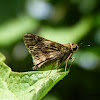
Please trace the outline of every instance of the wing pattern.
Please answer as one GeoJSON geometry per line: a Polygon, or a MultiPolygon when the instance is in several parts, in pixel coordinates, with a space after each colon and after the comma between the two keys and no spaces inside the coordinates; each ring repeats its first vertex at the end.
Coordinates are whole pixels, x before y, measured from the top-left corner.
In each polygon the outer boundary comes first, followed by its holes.
{"type": "Polygon", "coordinates": [[[43,64],[49,60],[56,59],[57,59],[60,54],[60,51],[63,45],[60,44],[46,39],[39,36],[32,34],[28,33],[24,35],[24,40],[25,44],[29,51],[32,55],[33,59],[33,63],[36,65],[43,64]]]}

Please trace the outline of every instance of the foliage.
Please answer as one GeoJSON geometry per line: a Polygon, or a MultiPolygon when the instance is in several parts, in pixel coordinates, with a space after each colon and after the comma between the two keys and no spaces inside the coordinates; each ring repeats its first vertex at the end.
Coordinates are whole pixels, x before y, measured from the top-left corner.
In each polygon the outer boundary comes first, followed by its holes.
{"type": "MultiPolygon", "coordinates": [[[[1,79],[0,86],[0,100],[5,98],[3,97],[8,97],[8,99],[11,97],[15,99],[22,98],[22,93],[27,99],[28,97],[32,98],[34,94],[31,90],[32,89],[33,89],[35,83],[31,83],[34,82],[39,82],[46,79],[45,76],[51,77],[52,75],[51,82],[48,77],[48,79],[51,83],[53,76],[58,75],[60,74],[53,70],[52,73],[48,76],[47,74],[51,71],[37,71],[38,75],[36,73],[32,71],[32,66],[33,66],[31,57],[26,49],[23,41],[23,37],[25,33],[31,33],[39,35],[50,40],[52,40],[61,43],[69,43],[73,42],[77,43],[80,47],[79,46],[79,51],[72,56],[76,57],[76,58],[71,68],[70,74],[57,84],[54,82],[57,85],[42,99],[46,100],[50,100],[51,97],[52,99],[57,100],[62,100],[67,98],[68,99],[78,99],[76,98],[77,96],[80,100],[84,98],[85,99],[87,95],[92,96],[96,96],[100,94],[100,90],[99,92],[100,86],[100,73],[100,36],[100,10],[99,3],[100,5],[100,0],[48,0],[50,1],[42,0],[16,0],[6,1],[2,0],[0,3],[0,15],[1,13],[0,20],[0,51],[4,54],[3,56],[0,52],[0,81],[1,79]],[[35,76],[35,80],[39,80],[37,78],[39,74],[40,78],[39,81],[35,81],[34,80],[34,79],[31,75],[35,76]],[[89,43],[90,47],[87,46],[89,43]],[[5,54],[6,58],[4,56],[5,54]],[[22,91],[25,90],[25,92],[22,91]]],[[[57,82],[62,78],[64,77],[63,73],[59,73],[63,74],[57,79],[57,82]]],[[[45,94],[37,97],[41,97],[45,95],[49,90],[46,90],[45,94]]],[[[38,90],[36,91],[40,92],[43,90],[38,90]]],[[[39,88],[43,89],[43,87],[39,88]]],[[[64,67],[64,65],[61,66],[64,67]]]]}
{"type": "MultiPolygon", "coordinates": [[[[8,100],[6,99],[13,100],[39,100],[45,96],[55,84],[63,78],[65,77],[65,73],[66,72],[57,72],[57,70],[41,71],[22,72],[21,73],[15,72],[14,72],[3,62],[5,59],[3,55],[1,53],[0,56],[0,100],[8,100]]],[[[66,74],[68,74],[68,70],[67,72],[66,74]]],[[[58,70],[61,71],[61,70],[62,69],[58,70]]]]}

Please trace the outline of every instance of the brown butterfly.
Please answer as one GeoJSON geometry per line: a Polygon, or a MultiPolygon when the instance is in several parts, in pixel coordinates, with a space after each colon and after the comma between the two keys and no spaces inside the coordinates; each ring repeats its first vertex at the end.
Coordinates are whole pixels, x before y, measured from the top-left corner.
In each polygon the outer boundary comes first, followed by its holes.
{"type": "Polygon", "coordinates": [[[74,43],[64,44],[57,43],[41,37],[34,34],[28,33],[24,35],[24,40],[25,44],[32,56],[34,65],[36,65],[32,68],[34,69],[38,69],[43,68],[48,64],[51,63],[56,62],[56,68],[58,69],[60,66],[62,62],[66,62],[65,70],[66,72],[67,65],[69,60],[72,59],[72,63],[74,60],[74,58],[71,58],[74,52],[76,52],[79,48],[79,46],[78,45],[74,43]]]}

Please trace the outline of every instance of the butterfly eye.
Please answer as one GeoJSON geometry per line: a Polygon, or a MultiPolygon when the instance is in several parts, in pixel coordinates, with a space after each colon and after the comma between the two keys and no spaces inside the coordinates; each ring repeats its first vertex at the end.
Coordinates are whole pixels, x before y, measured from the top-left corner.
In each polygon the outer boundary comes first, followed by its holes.
{"type": "Polygon", "coordinates": [[[73,51],[76,51],[77,50],[77,46],[73,48],[73,51]]]}

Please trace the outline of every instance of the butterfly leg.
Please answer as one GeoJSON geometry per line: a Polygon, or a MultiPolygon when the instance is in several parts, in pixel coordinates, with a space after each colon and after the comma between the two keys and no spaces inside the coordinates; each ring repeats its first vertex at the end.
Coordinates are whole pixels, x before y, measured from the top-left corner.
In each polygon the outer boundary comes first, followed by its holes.
{"type": "Polygon", "coordinates": [[[68,62],[70,59],[72,55],[72,53],[71,53],[66,60],[65,72],[66,74],[66,70],[68,62]]]}
{"type": "Polygon", "coordinates": [[[49,76],[53,69],[53,65],[52,68],[49,73],[45,78],[49,76]]]}
{"type": "Polygon", "coordinates": [[[71,66],[75,59],[75,57],[71,57],[73,58],[69,58],[72,60],[70,66],[69,67],[69,71],[71,67],[71,66]]]}
{"type": "Polygon", "coordinates": [[[57,73],[58,71],[58,70],[61,64],[59,59],[58,61],[57,59],[56,67],[57,65],[57,73]]]}

